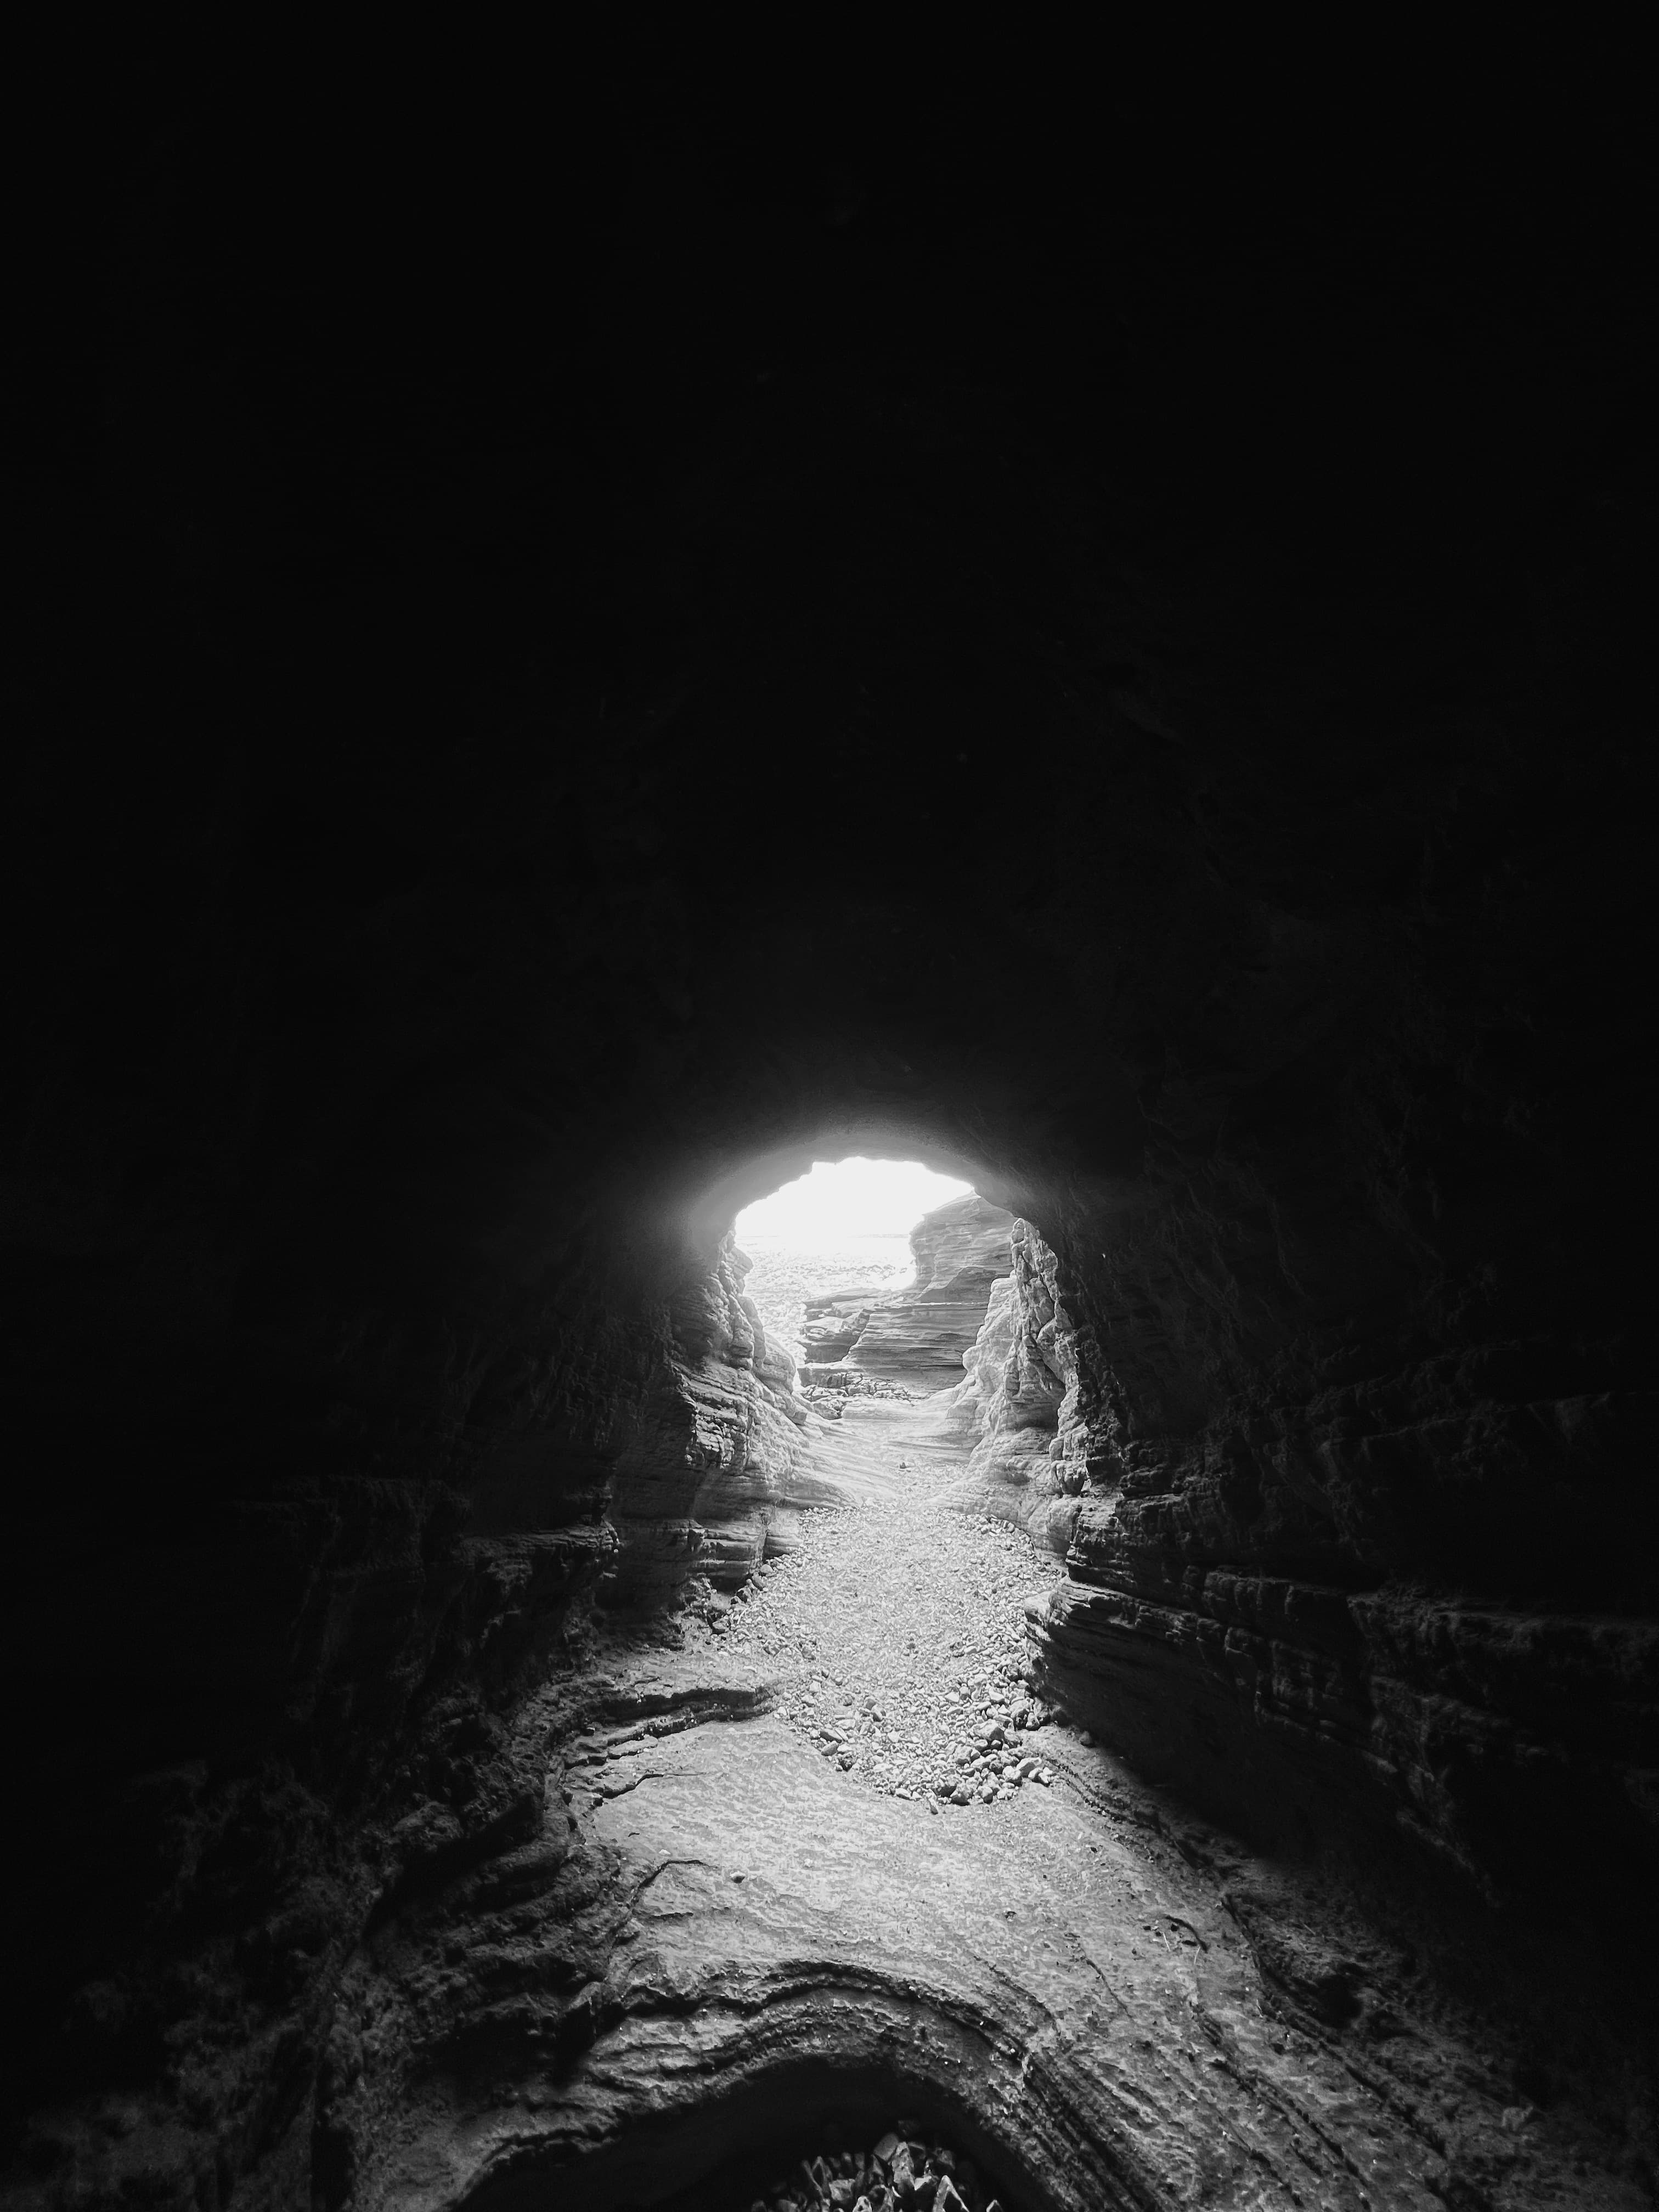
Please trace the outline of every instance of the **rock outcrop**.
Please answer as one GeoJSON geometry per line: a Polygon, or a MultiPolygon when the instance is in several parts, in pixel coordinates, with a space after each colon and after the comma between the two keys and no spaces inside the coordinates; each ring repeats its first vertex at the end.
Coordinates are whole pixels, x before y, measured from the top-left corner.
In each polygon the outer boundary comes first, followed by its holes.
{"type": "Polygon", "coordinates": [[[1344,1408],[1312,1449],[1304,1432],[1286,1439],[1284,1421],[1218,1421],[1197,1443],[1164,1452],[1140,1445],[1096,1453],[1071,1520],[1066,1575],[1035,1626],[1054,1690],[1084,1722],[1206,1805],[1245,1809],[1255,1832],[1293,1850],[1340,1836],[1359,1850],[1386,1835],[1411,1839],[1498,1902],[1537,1895],[1569,1847],[1571,1803],[1617,1863],[1639,1863],[1651,1847],[1656,1818],[1651,1759],[1659,1720],[1659,1631],[1650,1620],[1527,1605],[1489,1565],[1481,1586],[1407,1574],[1375,1468],[1415,1464],[1422,1479],[1447,1480],[1446,1433],[1481,1436],[1465,1466],[1502,1466],[1501,1437],[1529,1437],[1565,1490],[1573,1482],[1572,1449],[1595,1452],[1597,1427],[1643,1418],[1642,1401],[1485,1406],[1451,1421],[1432,1413],[1415,1429],[1373,1426],[1344,1408]],[[1589,1705],[1601,1717],[1594,1730],[1565,1719],[1589,1705]]]}
{"type": "Polygon", "coordinates": [[[1088,1480],[1091,1437],[1077,1330],[1061,1302],[1055,1256],[1030,1223],[1016,1219],[1011,1230],[1011,1272],[993,1285],[985,1320],[962,1361],[968,1376],[951,1395],[951,1427],[973,1442],[968,1474],[959,1491],[963,1507],[1012,1521],[1064,1558],[1077,1516],[1076,1498],[1088,1480]]]}
{"type": "Polygon", "coordinates": [[[915,1273],[911,1284],[872,1304],[846,1355],[852,1364],[866,1372],[926,1391],[950,1386],[960,1377],[963,1355],[976,1340],[994,1283],[1010,1269],[1012,1216],[975,1192],[933,1210],[910,1233],[915,1273]]]}
{"type": "Polygon", "coordinates": [[[1590,2135],[1534,2104],[1607,2064],[1605,2031],[1553,2061],[1548,2025],[1510,2014],[1480,2023],[1425,1983],[1410,1948],[1147,1793],[1111,1758],[1053,1725],[1037,1735],[1057,1779],[1005,1805],[944,1808],[872,1791],[808,1747],[776,1711],[781,1686],[765,1664],[705,1643],[676,1651],[603,1648],[540,1701],[549,1783],[540,1829],[385,1918],[343,1968],[318,2118],[328,2203],[403,2212],[557,2203],[588,2212],[637,2202],[750,2203],[820,2147],[816,2130],[902,2112],[955,2137],[1006,2201],[1086,2212],[1238,2204],[1421,2212],[1481,2201],[1484,2184],[1519,2166],[1538,2191],[1498,2201],[1547,2207],[1565,2193],[1610,2212],[1639,2212],[1638,2185],[1607,2170],[1643,2099],[1637,2085],[1602,2084],[1603,2118],[1590,2135]]]}
{"type": "Polygon", "coordinates": [[[858,1340],[876,1304],[890,1293],[879,1285],[815,1293],[805,1301],[801,1339],[805,1360],[813,1364],[831,1364],[843,1359],[858,1340]]]}
{"type": "Polygon", "coordinates": [[[659,1611],[670,1607],[689,1579],[703,1575],[717,1588],[733,1588],[755,1571],[766,1556],[790,1547],[793,1516],[805,1506],[845,1502],[840,1491],[811,1468],[801,1434],[808,1413],[795,1388],[795,1363],[786,1346],[769,1340],[759,1310],[741,1287],[750,1264],[730,1235],[723,1242],[712,1274],[692,1273],[666,1310],[670,1331],[637,1419],[615,1459],[610,1512],[619,1538],[618,1561],[600,1594],[611,1606],[659,1611]]]}
{"type": "Polygon", "coordinates": [[[1063,1558],[1067,1573],[1032,1622],[1049,1692],[1085,1724],[1213,1811],[1244,1811],[1257,1833],[1293,1850],[1322,1838],[1407,1837],[1498,1901],[1535,1883],[1552,1851],[1566,1847],[1559,1807],[1593,1807],[1597,1835],[1632,1861],[1643,1856],[1654,1814],[1650,1750],[1659,1726],[1659,1630],[1650,1621],[1537,1609],[1403,1579],[1401,1530],[1378,1517],[1377,1463],[1416,1466],[1423,1480],[1450,1447],[1474,1480],[1507,1467],[1511,1485],[1571,1478],[1571,1454],[1607,1455],[1612,1437],[1651,1417],[1647,1399],[1482,1405],[1448,1423],[1443,1370],[1395,1395],[1334,1392],[1316,1437],[1303,1419],[1218,1420],[1196,1444],[1164,1453],[1125,1439],[1117,1386],[1093,1337],[1067,1313],[1057,1258],[1030,1222],[1015,1222],[1012,1273],[997,1284],[950,1415],[973,1449],[957,1503],[1016,1522],[1063,1558]],[[1605,1716],[1595,1736],[1562,1735],[1561,1716],[1589,1698],[1605,1716]]]}

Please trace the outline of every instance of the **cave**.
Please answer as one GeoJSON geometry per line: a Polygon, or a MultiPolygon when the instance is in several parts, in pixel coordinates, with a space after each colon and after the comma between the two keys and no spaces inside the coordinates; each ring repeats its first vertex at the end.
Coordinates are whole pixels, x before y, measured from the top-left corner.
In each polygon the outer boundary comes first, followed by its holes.
{"type": "Polygon", "coordinates": [[[1643,2206],[1658,2190],[1659,1658],[1652,1297],[1653,162],[1632,58],[1516,25],[1500,52],[1163,55],[872,40],[849,18],[811,46],[621,9],[542,54],[462,38],[365,56],[126,39],[113,104],[45,75],[15,248],[7,1128],[9,1999],[4,2201],[21,2209],[738,2205],[842,2202],[805,2164],[907,2131],[957,2146],[1005,2209],[1643,2206]],[[1002,1243],[925,1358],[880,1298],[804,1377],[756,1316],[736,1218],[819,1159],[914,1160],[966,1186],[1002,1243]],[[961,1788],[786,1630],[809,1604],[960,1722],[961,1788]],[[860,1514],[918,1515],[908,1580],[823,1595],[860,1514]],[[848,1488],[878,1443],[890,1474],[872,1504],[848,1488]]]}

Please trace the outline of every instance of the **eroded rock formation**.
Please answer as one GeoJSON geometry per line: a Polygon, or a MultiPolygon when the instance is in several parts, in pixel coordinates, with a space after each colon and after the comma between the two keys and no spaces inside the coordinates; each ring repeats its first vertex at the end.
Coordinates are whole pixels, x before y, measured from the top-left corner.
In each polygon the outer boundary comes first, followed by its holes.
{"type": "Polygon", "coordinates": [[[808,1363],[830,1365],[843,1359],[857,1342],[875,1304],[887,1293],[878,1285],[820,1292],[805,1299],[802,1339],[803,1351],[808,1363]]]}
{"type": "Polygon", "coordinates": [[[910,1285],[869,1304],[844,1356],[863,1371],[925,1390],[945,1388],[959,1378],[963,1356],[975,1340],[996,1280],[1009,1272],[1011,1218],[1006,1211],[973,1192],[932,1211],[910,1233],[915,1273],[910,1285]]]}
{"type": "Polygon", "coordinates": [[[1293,1849],[1371,1826],[1412,1837],[1489,1893],[1528,1880],[1567,1838],[1550,1806],[1595,1806],[1597,1835],[1617,1849],[1637,1851],[1649,1795],[1647,1734],[1659,1709],[1659,1631],[1651,1624],[1495,1602],[1405,1578],[1362,1504],[1360,1468],[1415,1466],[1424,1480],[1439,1449],[1479,1480],[1607,1449],[1607,1428],[1644,1410],[1593,1401],[1471,1407],[1455,1425],[1433,1418],[1446,1372],[1419,1382],[1420,1426],[1401,1422],[1411,1401],[1332,1392],[1324,1407],[1330,1425],[1317,1444],[1289,1422],[1257,1424],[1251,1443],[1224,1415],[1193,1443],[1161,1452],[1127,1439],[1113,1371],[1066,1309],[1056,1256],[1029,1222],[1013,1228],[1013,1272],[997,1286],[951,1411],[974,1445],[961,1503],[1017,1522],[1063,1557],[1066,1572],[1034,1626],[1053,1690],[1087,1724],[1216,1811],[1247,1807],[1257,1832],[1293,1849]],[[1586,1691],[1601,1705],[1605,1723],[1592,1737],[1561,1734],[1565,1702],[1586,1691]]]}
{"type": "Polygon", "coordinates": [[[967,1510],[988,1510],[1016,1522],[1063,1558],[1068,1549],[1079,1510],[1073,1502],[1089,1479],[1091,1448],[1098,1454],[1104,1441],[1098,1413],[1092,1429],[1085,1413],[1085,1368],[1095,1381],[1099,1362],[1080,1356],[1078,1333],[1061,1302],[1056,1257],[1030,1223],[1016,1219],[1011,1235],[1011,1272],[994,1284],[980,1334],[962,1358],[968,1376],[951,1395],[951,1425],[974,1442],[961,1500],[967,1510]]]}
{"type": "Polygon", "coordinates": [[[760,1312],[741,1287],[750,1264],[729,1234],[720,1247],[713,1274],[690,1273],[667,1310],[668,1333],[646,1391],[643,1409],[616,1456],[610,1509],[621,1542],[617,1571],[602,1587],[607,1604],[659,1610],[672,1605],[685,1582],[701,1574],[718,1587],[732,1587],[753,1572],[767,1554],[788,1547],[791,1516],[804,1506],[838,1501],[840,1492],[811,1468],[800,1434],[807,1416],[794,1384],[794,1359],[784,1346],[769,1341],[760,1312]]]}

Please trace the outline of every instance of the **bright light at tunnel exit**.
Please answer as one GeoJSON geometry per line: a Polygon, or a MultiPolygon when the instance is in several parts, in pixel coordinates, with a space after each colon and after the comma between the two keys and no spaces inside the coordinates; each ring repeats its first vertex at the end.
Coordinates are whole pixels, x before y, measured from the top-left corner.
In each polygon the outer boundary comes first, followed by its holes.
{"type": "Polygon", "coordinates": [[[741,1211],[735,1226],[740,1248],[746,1238],[778,1237],[805,1246],[868,1236],[903,1236],[928,1212],[972,1190],[970,1183],[933,1171],[918,1163],[857,1157],[835,1163],[816,1162],[809,1173],[741,1211]]]}

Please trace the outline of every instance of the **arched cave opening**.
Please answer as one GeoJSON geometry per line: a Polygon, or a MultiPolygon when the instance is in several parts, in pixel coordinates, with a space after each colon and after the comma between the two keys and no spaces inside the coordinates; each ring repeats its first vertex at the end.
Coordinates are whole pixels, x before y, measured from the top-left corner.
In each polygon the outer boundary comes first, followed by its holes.
{"type": "Polygon", "coordinates": [[[1463,83],[1444,53],[1370,109],[1354,72],[1207,97],[1192,69],[1022,70],[1006,51],[779,66],[775,100],[700,27],[606,15],[548,71],[473,65],[455,41],[427,88],[226,61],[210,85],[147,45],[118,115],[56,125],[20,241],[20,611],[3,1123],[9,1999],[27,2045],[3,2080],[4,2190],[30,2212],[668,2201],[841,2124],[939,2127],[1020,2205],[1641,2206],[1655,2189],[1659,1594],[1650,1199],[1652,345],[1644,121],[1613,70],[1514,45],[1463,83]],[[921,1161],[1010,1224],[970,1341],[899,1397],[790,1389],[745,1304],[733,1222],[814,1160],[921,1161]],[[868,1678],[827,1683],[821,1598],[868,1678]]]}
{"type": "MultiPolygon", "coordinates": [[[[1034,1686],[1023,1614],[1043,1596],[1054,1566],[1050,1509],[1057,1495],[1079,1489],[1073,1337],[1053,1295],[1054,1260],[1034,1230],[966,1185],[909,1162],[826,1161],[742,1212],[719,1249],[735,1357],[753,1365],[757,1405],[748,1442],[711,1468],[692,1505],[707,1549],[683,1596],[687,1613],[738,1656],[763,1661],[775,1674],[775,1711],[816,1753],[854,1782],[928,1809],[1010,1803],[1028,1780],[1048,1789],[1055,1778],[1032,1731],[1049,1716],[1034,1686]]],[[[860,1819],[859,1798],[851,1795],[818,1807],[820,1828],[860,1819]]]]}
{"type": "MultiPolygon", "coordinates": [[[[870,1160],[854,1155],[838,1161],[815,1161],[807,1173],[744,1207],[732,1224],[738,1247],[750,1262],[744,1285],[769,1334],[780,1339],[800,1367],[844,1366],[866,1330],[870,1308],[905,1282],[917,1293],[942,1304],[951,1276],[959,1271],[954,1253],[940,1265],[930,1235],[920,1255],[910,1241],[924,1214],[953,1200],[973,1200],[972,1185],[913,1161],[870,1160]]],[[[970,1316],[965,1309],[934,1364],[956,1381],[956,1336],[970,1316]]],[[[852,1372],[874,1373],[873,1364],[854,1362],[852,1372]]],[[[872,1363],[880,1358],[874,1337],[867,1348],[872,1363]]]]}

